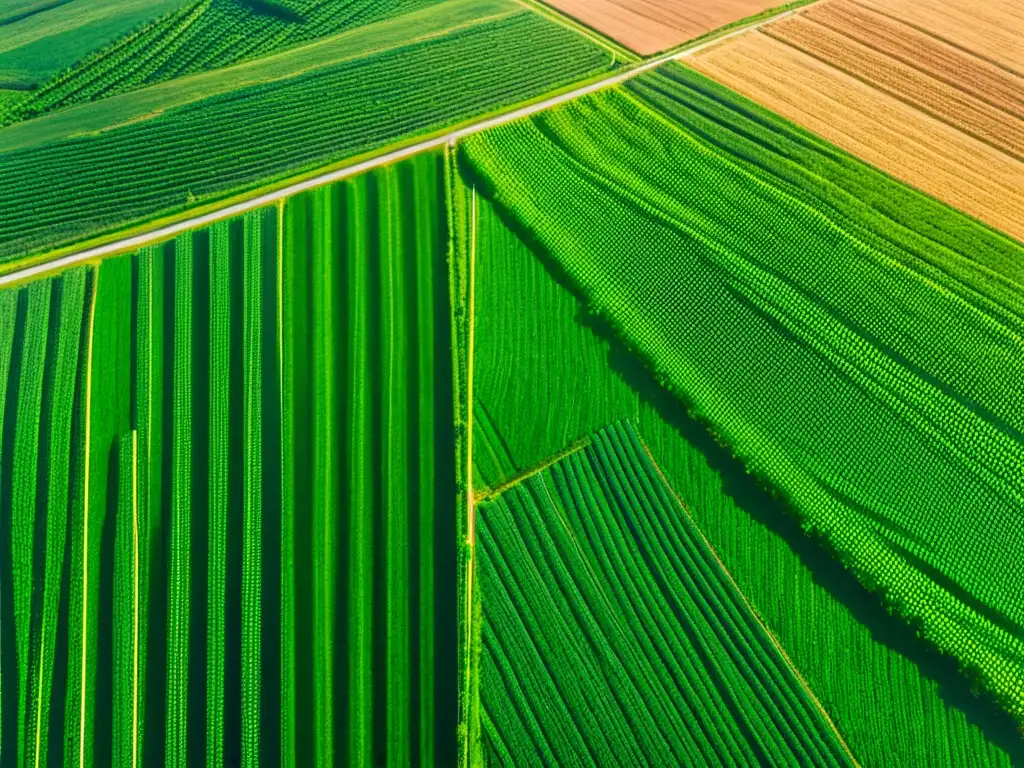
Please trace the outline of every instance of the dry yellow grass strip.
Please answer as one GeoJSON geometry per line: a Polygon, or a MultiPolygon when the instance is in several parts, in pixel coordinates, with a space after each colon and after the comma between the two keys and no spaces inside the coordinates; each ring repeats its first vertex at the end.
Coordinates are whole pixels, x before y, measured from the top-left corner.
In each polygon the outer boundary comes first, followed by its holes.
{"type": "Polygon", "coordinates": [[[831,66],[757,31],[703,52],[689,61],[695,68],[783,116],[803,126],[892,175],[1024,241],[1024,165],[1005,154],[831,66]]]}
{"type": "Polygon", "coordinates": [[[937,37],[1000,65],[1020,75],[1024,75],[1024,19],[1020,12],[1018,0],[856,0],[860,4],[925,31],[937,37]]]}
{"type": "Polygon", "coordinates": [[[835,0],[811,6],[802,15],[806,18],[828,27],[860,43],[959,89],[1024,120],[1024,79],[914,28],[861,6],[851,0],[835,0]]]}
{"type": "Polygon", "coordinates": [[[794,16],[763,28],[766,34],[831,65],[975,137],[1020,159],[1024,153],[1024,122],[981,100],[855,41],[843,34],[818,24],[804,16],[794,16]]]}
{"type": "Polygon", "coordinates": [[[697,0],[693,2],[681,2],[677,0],[544,0],[547,4],[642,55],[649,55],[675,46],[730,23],[759,13],[780,4],[781,0],[697,0]]]}

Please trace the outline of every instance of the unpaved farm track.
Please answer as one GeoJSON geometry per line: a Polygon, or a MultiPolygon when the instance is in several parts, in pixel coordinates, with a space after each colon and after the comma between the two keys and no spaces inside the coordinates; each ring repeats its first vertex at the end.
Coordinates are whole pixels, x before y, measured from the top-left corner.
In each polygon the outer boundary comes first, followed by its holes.
{"type": "MultiPolygon", "coordinates": [[[[922,0],[906,15],[916,20],[913,25],[893,19],[894,13],[912,5],[896,0],[885,15],[874,12],[875,0],[833,0],[705,50],[690,60],[693,67],[917,188],[964,211],[1018,239],[1024,240],[1024,125],[1024,80],[995,58],[1013,60],[1016,54],[980,48],[977,55],[966,51],[966,45],[981,46],[976,35],[963,33],[960,48],[918,26],[927,20],[918,5],[937,15],[936,30],[947,31],[946,7],[956,16],[959,4],[951,0],[922,0]]],[[[991,27],[999,2],[980,12],[985,28],[991,27]]],[[[1004,27],[1013,31],[1023,21],[1007,9],[1004,27]]]]}

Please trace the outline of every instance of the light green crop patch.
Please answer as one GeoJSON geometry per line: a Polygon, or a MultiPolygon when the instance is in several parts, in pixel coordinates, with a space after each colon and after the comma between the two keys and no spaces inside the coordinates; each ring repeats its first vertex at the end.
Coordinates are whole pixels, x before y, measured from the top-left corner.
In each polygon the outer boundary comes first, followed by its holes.
{"type": "Polygon", "coordinates": [[[807,529],[821,535],[867,588],[880,592],[899,615],[921,624],[924,637],[980,676],[983,686],[1019,718],[1024,716],[1024,605],[1020,570],[1012,565],[1024,557],[1024,539],[1014,522],[1024,497],[1024,420],[1012,382],[1024,378],[1019,277],[1024,254],[1016,243],[903,186],[676,64],[631,84],[468,139],[465,154],[480,183],[553,262],[610,330],[757,476],[787,499],[807,529]]]}
{"type": "Polygon", "coordinates": [[[629,422],[597,432],[588,445],[477,507],[479,570],[483,617],[481,691],[485,748],[496,764],[524,766],[580,763],[598,765],[734,765],[808,763],[825,766],[854,765],[854,759],[814,699],[754,614],[652,461],[629,422]]]}

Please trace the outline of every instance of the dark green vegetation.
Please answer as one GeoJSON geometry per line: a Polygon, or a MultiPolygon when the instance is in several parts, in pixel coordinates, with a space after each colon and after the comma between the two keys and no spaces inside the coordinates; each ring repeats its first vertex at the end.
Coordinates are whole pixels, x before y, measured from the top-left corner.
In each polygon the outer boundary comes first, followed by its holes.
{"type": "Polygon", "coordinates": [[[500,204],[558,266],[599,316],[748,468],[785,499],[808,530],[822,537],[849,569],[938,649],[954,657],[1015,716],[1024,720],[1024,575],[1015,565],[1024,559],[1024,538],[1017,523],[1024,494],[1024,422],[1014,381],[1024,380],[1024,301],[1020,289],[1024,248],[954,211],[897,184],[697,75],[675,65],[613,91],[466,140],[466,159],[500,204]]]}
{"type": "Polygon", "coordinates": [[[452,765],[457,758],[457,605],[447,598],[457,592],[455,479],[450,447],[453,421],[445,163],[434,153],[143,250],[0,293],[0,694],[2,763],[6,764],[166,765],[452,765]]]}
{"type": "Polygon", "coordinates": [[[610,55],[583,37],[518,6],[506,3],[509,14],[458,27],[448,34],[418,40],[411,26],[401,44],[298,76],[225,93],[99,133],[0,153],[0,194],[7,202],[0,213],[0,261],[122,226],[143,217],[175,212],[230,192],[253,187],[382,148],[539,95],[612,66],[610,55]]]}
{"type": "Polygon", "coordinates": [[[589,445],[478,506],[478,570],[483,609],[481,687],[485,746],[496,765],[786,765],[853,765],[836,734],[736,588],[652,462],[631,426],[624,424],[596,433],[589,445]]]}
{"type": "Polygon", "coordinates": [[[453,763],[455,755],[457,655],[456,644],[455,493],[450,447],[452,415],[447,249],[443,162],[437,154],[292,199],[285,208],[283,441],[286,447],[284,518],[293,522],[283,541],[283,572],[293,574],[283,593],[283,626],[295,628],[294,662],[282,668],[282,755],[302,766],[332,759],[339,765],[453,763]]]}
{"type": "Polygon", "coordinates": [[[792,521],[781,503],[762,491],[737,460],[685,412],[683,404],[656,383],[637,356],[610,337],[609,329],[560,280],[566,279],[542,251],[532,250],[502,221],[489,201],[478,195],[474,404],[474,485],[479,495],[545,462],[609,422],[626,419],[634,423],[668,479],[735,580],[805,678],[857,758],[864,765],[927,765],[936,759],[948,765],[1009,765],[1005,749],[1021,751],[1014,725],[977,702],[951,662],[928,654],[910,628],[905,630],[845,571],[792,521]]]}

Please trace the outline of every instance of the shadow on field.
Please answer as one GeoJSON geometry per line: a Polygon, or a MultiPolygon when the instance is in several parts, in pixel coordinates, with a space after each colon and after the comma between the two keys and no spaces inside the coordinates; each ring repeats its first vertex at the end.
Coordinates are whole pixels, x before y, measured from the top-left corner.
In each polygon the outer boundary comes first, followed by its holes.
{"type": "Polygon", "coordinates": [[[988,739],[1010,755],[1014,765],[1024,765],[1024,742],[1014,720],[991,697],[974,692],[971,680],[960,672],[954,659],[938,652],[931,644],[916,635],[915,627],[888,613],[880,598],[865,589],[822,542],[804,532],[792,510],[781,500],[773,496],[746,472],[744,465],[717,442],[705,426],[690,416],[681,402],[659,386],[640,360],[615,338],[602,319],[581,312],[579,322],[610,342],[609,363],[612,369],[691,444],[696,447],[722,479],[723,489],[741,509],[784,540],[811,572],[814,580],[847,608],[858,622],[869,629],[873,639],[912,661],[924,676],[938,683],[940,695],[947,705],[962,711],[969,722],[977,726],[988,739]]]}
{"type": "Polygon", "coordinates": [[[847,608],[857,621],[868,628],[873,639],[913,662],[925,677],[938,684],[940,696],[947,705],[963,712],[968,722],[978,727],[986,738],[1009,755],[1013,765],[1024,765],[1024,737],[1016,722],[989,696],[976,691],[970,678],[960,672],[956,660],[937,651],[931,644],[916,635],[915,627],[888,613],[880,597],[866,590],[822,541],[803,532],[794,511],[747,473],[745,466],[717,441],[706,426],[691,416],[682,402],[659,385],[635,351],[628,348],[604,319],[587,311],[585,297],[534,235],[511,216],[495,199],[487,181],[476,175],[460,155],[460,172],[490,200],[503,223],[532,249],[555,280],[581,303],[577,321],[609,343],[609,367],[688,442],[699,450],[713,470],[721,476],[724,491],[745,512],[783,539],[811,572],[814,580],[847,608]]]}
{"type": "Polygon", "coordinates": [[[240,5],[255,14],[272,18],[285,22],[297,24],[305,24],[306,18],[298,12],[286,6],[271,0],[237,0],[240,5]]]}

